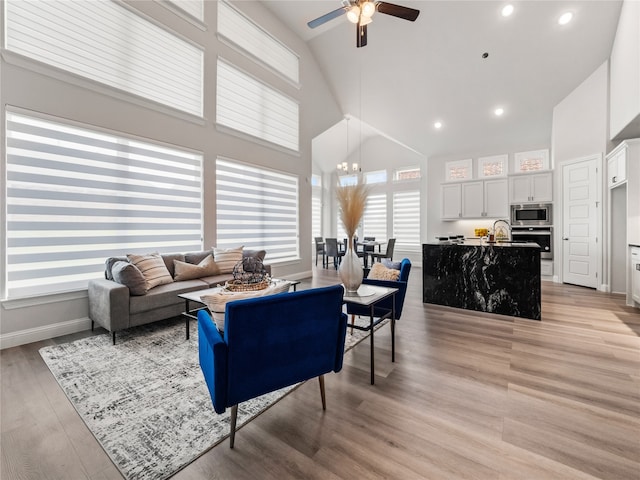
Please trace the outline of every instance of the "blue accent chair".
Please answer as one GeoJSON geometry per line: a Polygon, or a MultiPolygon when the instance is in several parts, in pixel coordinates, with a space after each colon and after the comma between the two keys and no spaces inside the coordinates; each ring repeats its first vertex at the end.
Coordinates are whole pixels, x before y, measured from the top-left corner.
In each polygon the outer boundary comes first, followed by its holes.
{"type": "Polygon", "coordinates": [[[238,403],[319,376],[322,407],[326,409],[323,375],[332,371],[337,372],[342,369],[347,321],[347,317],[342,311],[344,287],[337,285],[328,287],[273,295],[229,302],[226,306],[224,337],[219,332],[206,309],[198,311],[199,351],[199,361],[216,413],[224,413],[227,407],[231,407],[230,448],[234,445],[238,403]]]}
{"type": "MultiPolygon", "coordinates": [[[[400,268],[400,274],[397,281],[379,280],[366,278],[362,280],[364,285],[376,285],[386,287],[398,288],[399,290],[395,296],[395,318],[391,320],[392,338],[393,345],[392,348],[392,361],[395,361],[395,321],[400,319],[406,294],[408,280],[411,267],[411,263],[409,259],[405,258],[401,261],[400,268]]],[[[374,317],[380,317],[391,312],[393,298],[388,298],[377,304],[374,309],[374,317]]],[[[351,304],[347,304],[347,313],[351,315],[353,325],[355,315],[370,316],[370,308],[365,306],[351,304]]]]}

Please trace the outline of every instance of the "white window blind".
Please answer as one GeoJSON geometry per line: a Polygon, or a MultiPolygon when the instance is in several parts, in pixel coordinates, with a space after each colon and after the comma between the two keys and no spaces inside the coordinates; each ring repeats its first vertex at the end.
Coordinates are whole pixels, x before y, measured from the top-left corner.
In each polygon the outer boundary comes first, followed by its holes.
{"type": "Polygon", "coordinates": [[[311,217],[312,225],[312,237],[318,237],[322,236],[322,187],[312,187],[312,219],[311,217]]]}
{"type": "Polygon", "coordinates": [[[203,8],[204,0],[169,0],[170,2],[198,20],[203,21],[204,17],[203,8]]]}
{"type": "Polygon", "coordinates": [[[396,248],[405,251],[420,251],[420,190],[415,191],[397,192],[393,193],[393,235],[396,240],[396,248]]]}
{"type": "Polygon", "coordinates": [[[386,194],[377,194],[368,196],[363,217],[363,237],[375,237],[376,241],[387,241],[387,198],[386,194]]]}
{"type": "Polygon", "coordinates": [[[248,53],[254,58],[264,63],[297,84],[299,80],[299,57],[282,43],[234,7],[225,1],[218,1],[218,32],[232,42],[248,53]]]}
{"type": "Polygon", "coordinates": [[[48,294],[86,288],[88,279],[104,277],[104,262],[107,257],[136,253],[185,251],[200,250],[202,245],[202,189],[201,184],[202,156],[120,136],[11,112],[7,112],[6,146],[7,158],[7,239],[6,298],[48,294]]]}
{"type": "Polygon", "coordinates": [[[219,158],[216,162],[216,189],[217,247],[231,248],[243,245],[246,249],[257,250],[264,249],[267,253],[266,259],[271,263],[299,259],[299,229],[298,220],[299,190],[297,177],[219,158]]]}
{"type": "Polygon", "coordinates": [[[201,117],[203,112],[203,51],[117,3],[110,1],[6,0],[6,33],[7,49],[36,60],[73,73],[201,117]]]}
{"type": "Polygon", "coordinates": [[[381,171],[368,172],[364,174],[365,183],[368,184],[386,183],[387,179],[387,170],[379,170],[381,171]]]}
{"type": "Polygon", "coordinates": [[[216,120],[218,124],[225,126],[295,151],[299,150],[299,107],[298,103],[280,92],[237,69],[221,59],[217,61],[217,104],[216,120]]]}

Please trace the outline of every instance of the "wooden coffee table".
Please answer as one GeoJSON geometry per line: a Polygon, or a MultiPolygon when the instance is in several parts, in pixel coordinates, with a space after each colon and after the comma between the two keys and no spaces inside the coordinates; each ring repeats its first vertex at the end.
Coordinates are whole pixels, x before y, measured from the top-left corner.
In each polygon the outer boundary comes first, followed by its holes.
{"type": "MultiPolygon", "coordinates": [[[[218,293],[225,288],[217,285],[217,287],[183,293],[177,296],[185,300],[185,310],[182,314],[185,319],[186,339],[190,339],[189,328],[189,322],[192,318],[197,321],[197,315],[198,311],[207,308],[205,303],[201,300],[201,296],[218,293]],[[191,308],[191,302],[198,304],[195,308],[191,308]]],[[[280,282],[288,281],[295,292],[300,281],[294,280],[271,279],[271,282],[276,284],[280,282]]],[[[242,294],[246,292],[238,292],[242,294]]]]}

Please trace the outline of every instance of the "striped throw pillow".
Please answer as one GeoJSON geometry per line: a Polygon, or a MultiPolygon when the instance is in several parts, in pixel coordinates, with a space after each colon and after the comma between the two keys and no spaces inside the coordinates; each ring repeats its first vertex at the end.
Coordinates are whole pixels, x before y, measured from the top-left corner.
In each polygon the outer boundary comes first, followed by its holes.
{"type": "Polygon", "coordinates": [[[231,249],[213,248],[214,256],[214,260],[218,266],[220,274],[228,273],[232,273],[235,265],[243,259],[243,246],[231,249]]]}
{"type": "Polygon", "coordinates": [[[134,265],[140,270],[144,277],[147,285],[148,290],[157,286],[165,284],[172,283],[173,279],[166,266],[161,256],[157,253],[143,255],[127,254],[127,257],[130,263],[134,265]]]}

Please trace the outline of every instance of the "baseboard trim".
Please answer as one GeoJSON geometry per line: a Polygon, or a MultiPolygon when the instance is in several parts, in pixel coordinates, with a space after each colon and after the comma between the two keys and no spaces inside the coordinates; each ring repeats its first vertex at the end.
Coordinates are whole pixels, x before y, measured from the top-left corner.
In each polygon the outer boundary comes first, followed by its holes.
{"type": "Polygon", "coordinates": [[[0,349],[9,348],[74,333],[80,332],[91,328],[91,320],[87,317],[39,327],[32,328],[0,335],[0,349]]]}
{"type": "Polygon", "coordinates": [[[300,280],[312,277],[314,271],[310,270],[308,271],[290,275],[285,275],[285,276],[287,280],[300,280]]]}

